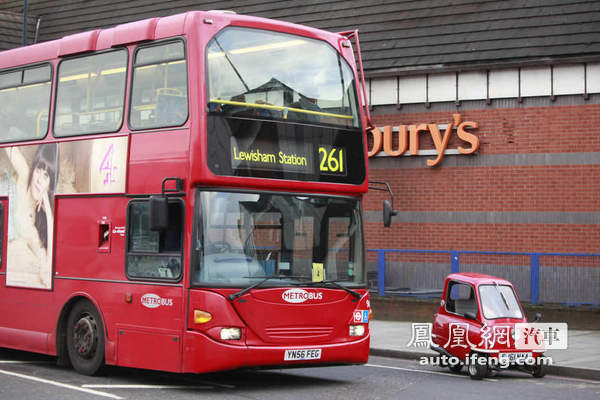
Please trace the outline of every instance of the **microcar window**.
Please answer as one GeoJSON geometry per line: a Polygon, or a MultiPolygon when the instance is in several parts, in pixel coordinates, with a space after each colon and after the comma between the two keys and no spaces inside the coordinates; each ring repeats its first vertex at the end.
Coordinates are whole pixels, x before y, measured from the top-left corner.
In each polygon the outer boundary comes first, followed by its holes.
{"type": "Polygon", "coordinates": [[[486,319],[509,318],[514,318],[519,319],[523,318],[522,312],[518,301],[511,286],[505,285],[481,285],[479,288],[479,292],[483,313],[486,319]]]}
{"type": "Polygon", "coordinates": [[[471,285],[463,283],[451,281],[448,286],[446,305],[446,310],[449,312],[463,315],[468,312],[470,312],[477,316],[477,304],[473,287],[471,285]]]}

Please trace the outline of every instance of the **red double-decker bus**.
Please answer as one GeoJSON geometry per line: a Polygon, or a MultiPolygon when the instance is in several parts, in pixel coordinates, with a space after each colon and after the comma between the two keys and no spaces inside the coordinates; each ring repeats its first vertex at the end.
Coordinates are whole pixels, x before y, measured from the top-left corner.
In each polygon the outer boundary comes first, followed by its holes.
{"type": "Polygon", "coordinates": [[[361,197],[367,190],[366,150],[359,77],[349,34],[336,34],[288,23],[218,12],[190,12],[87,32],[0,53],[0,202],[2,258],[0,269],[0,346],[53,355],[83,374],[94,374],[105,364],[178,372],[195,373],[258,366],[308,366],[367,362],[369,350],[369,297],[365,283],[365,259],[361,197]]]}

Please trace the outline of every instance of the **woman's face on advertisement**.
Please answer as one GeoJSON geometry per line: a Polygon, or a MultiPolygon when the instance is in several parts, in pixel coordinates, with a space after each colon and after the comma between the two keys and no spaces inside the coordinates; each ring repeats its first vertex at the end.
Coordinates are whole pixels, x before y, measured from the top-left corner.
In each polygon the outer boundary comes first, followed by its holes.
{"type": "Polygon", "coordinates": [[[34,200],[38,201],[42,200],[44,194],[49,191],[50,181],[50,177],[48,174],[47,170],[37,167],[34,170],[31,183],[31,190],[34,200]]]}

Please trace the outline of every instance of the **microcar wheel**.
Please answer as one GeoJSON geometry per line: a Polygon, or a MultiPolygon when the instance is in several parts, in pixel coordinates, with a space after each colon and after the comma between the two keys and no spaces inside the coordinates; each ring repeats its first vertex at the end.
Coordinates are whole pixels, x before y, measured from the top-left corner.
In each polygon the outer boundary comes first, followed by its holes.
{"type": "Polygon", "coordinates": [[[542,363],[541,362],[538,366],[537,364],[532,367],[532,373],[533,377],[538,378],[543,378],[545,375],[547,371],[547,367],[546,364],[542,363]]]}
{"type": "Polygon", "coordinates": [[[94,375],[99,372],[104,363],[104,353],[105,343],[104,326],[97,310],[89,301],[80,301],[72,309],[67,322],[67,348],[70,360],[75,370],[80,373],[86,375],[94,375]]]}
{"type": "Polygon", "coordinates": [[[444,368],[448,366],[448,363],[440,356],[438,356],[437,361],[437,365],[442,368],[444,368]]]}
{"type": "Polygon", "coordinates": [[[457,364],[450,364],[449,367],[450,371],[455,373],[459,373],[462,369],[463,368],[463,364],[459,363],[457,364]]]}
{"type": "Polygon", "coordinates": [[[483,379],[486,375],[488,371],[487,359],[484,357],[477,357],[476,359],[470,358],[470,363],[468,366],[468,371],[470,378],[475,380],[479,380],[483,379]]]}

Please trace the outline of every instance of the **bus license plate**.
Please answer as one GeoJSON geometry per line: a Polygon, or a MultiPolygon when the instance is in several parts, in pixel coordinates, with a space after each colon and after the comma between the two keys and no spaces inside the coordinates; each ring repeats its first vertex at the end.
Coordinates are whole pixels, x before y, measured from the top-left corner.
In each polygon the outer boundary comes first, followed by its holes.
{"type": "Polygon", "coordinates": [[[296,350],[285,350],[285,354],[284,359],[285,361],[306,360],[315,360],[321,358],[321,349],[298,349],[296,350]]]}
{"type": "Polygon", "coordinates": [[[532,353],[528,352],[515,352],[511,353],[501,353],[500,356],[500,362],[517,363],[522,363],[524,362],[532,357],[532,353]]]}

